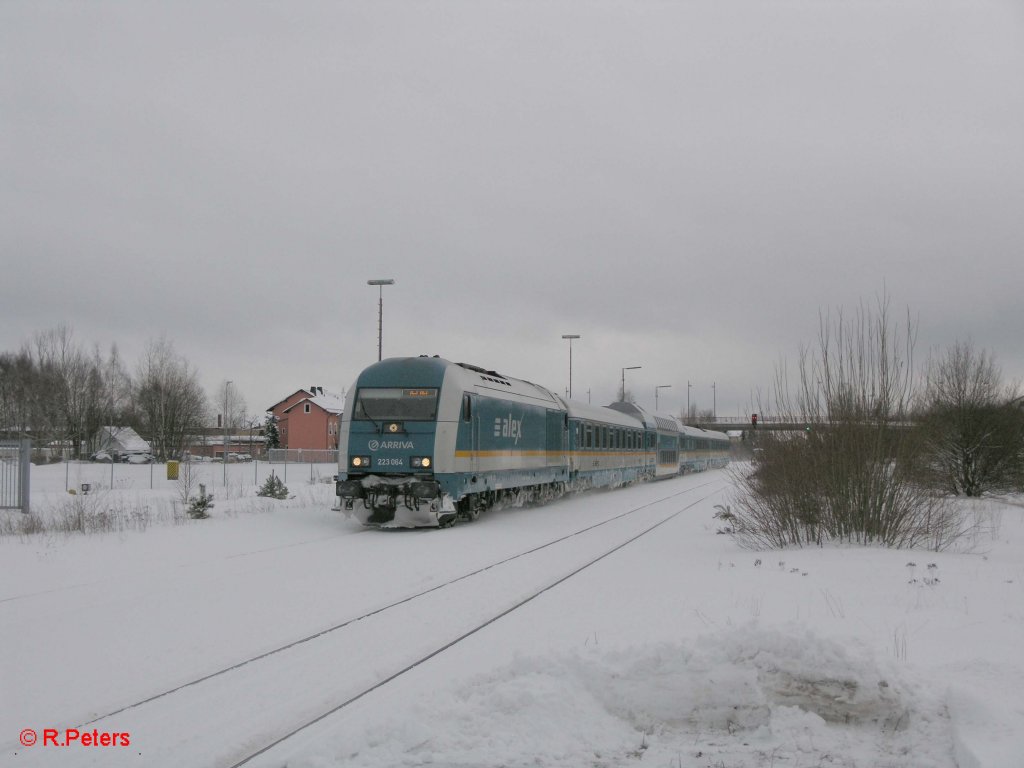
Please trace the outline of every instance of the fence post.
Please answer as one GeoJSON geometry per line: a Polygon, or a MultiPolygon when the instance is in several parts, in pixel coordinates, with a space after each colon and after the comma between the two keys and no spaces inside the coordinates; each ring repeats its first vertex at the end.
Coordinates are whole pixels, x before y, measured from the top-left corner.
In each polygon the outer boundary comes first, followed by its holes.
{"type": "Polygon", "coordinates": [[[21,443],[21,462],[22,514],[29,514],[30,510],[30,494],[31,440],[27,438],[22,438],[21,443]]]}

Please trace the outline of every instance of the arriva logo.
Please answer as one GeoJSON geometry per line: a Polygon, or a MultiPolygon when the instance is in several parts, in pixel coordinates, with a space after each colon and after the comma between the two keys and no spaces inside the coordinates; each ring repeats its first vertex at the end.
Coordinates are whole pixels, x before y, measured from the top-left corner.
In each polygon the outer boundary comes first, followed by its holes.
{"type": "Polygon", "coordinates": [[[512,438],[516,445],[522,436],[522,425],[523,419],[514,419],[510,413],[509,416],[504,418],[500,417],[495,417],[494,428],[494,436],[499,437],[512,438]]]}
{"type": "Polygon", "coordinates": [[[368,444],[368,449],[373,452],[380,449],[405,450],[409,450],[414,448],[414,443],[411,441],[386,441],[371,440],[368,444]]]}

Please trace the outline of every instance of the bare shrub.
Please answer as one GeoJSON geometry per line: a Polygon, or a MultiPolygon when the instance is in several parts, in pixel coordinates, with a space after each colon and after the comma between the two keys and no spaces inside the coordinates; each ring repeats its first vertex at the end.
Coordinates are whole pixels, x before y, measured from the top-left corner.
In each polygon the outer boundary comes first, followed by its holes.
{"type": "Polygon", "coordinates": [[[52,506],[41,507],[35,506],[31,514],[7,518],[0,522],[0,535],[75,534],[120,533],[130,531],[142,532],[155,523],[183,523],[186,517],[174,506],[170,506],[130,503],[123,499],[103,493],[89,494],[69,494],[66,499],[52,506]]]}
{"type": "Polygon", "coordinates": [[[918,436],[908,423],[913,397],[912,357],[915,333],[909,319],[902,329],[891,320],[887,299],[882,298],[874,314],[860,306],[853,316],[820,317],[818,347],[801,349],[797,380],[792,386],[784,366],[777,371],[775,393],[781,419],[797,427],[791,432],[759,433],[751,471],[736,473],[737,490],[732,507],[732,532],[743,546],[754,548],[818,545],[831,541],[899,547],[945,548],[962,533],[961,515],[956,507],[915,480],[913,457],[919,449],[918,436]]]}
{"type": "Polygon", "coordinates": [[[1021,488],[1024,477],[1024,412],[1019,406],[1020,396],[1016,386],[1002,384],[1001,372],[990,352],[976,350],[970,342],[958,342],[941,357],[929,362],[918,418],[922,432],[922,446],[920,466],[922,480],[949,493],[974,497],[990,492],[1008,491],[1021,488]]]}

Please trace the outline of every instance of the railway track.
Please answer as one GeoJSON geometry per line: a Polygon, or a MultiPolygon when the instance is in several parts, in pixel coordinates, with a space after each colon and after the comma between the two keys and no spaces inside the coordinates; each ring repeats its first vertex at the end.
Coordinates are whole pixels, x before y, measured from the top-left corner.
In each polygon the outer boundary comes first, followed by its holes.
{"type": "Polygon", "coordinates": [[[139,754],[147,763],[202,764],[237,767],[245,765],[309,727],[350,706],[496,622],[722,490],[726,483],[710,480],[629,509],[469,571],[238,662],[96,716],[80,725],[79,729],[132,730],[138,737],[139,754]],[[215,745],[214,753],[182,757],[183,744],[215,745]],[[474,595],[487,594],[490,608],[482,612],[474,595]],[[191,739],[202,731],[216,735],[216,739],[191,739]],[[418,633],[434,642],[408,639],[418,633]],[[141,734],[158,734],[160,739],[146,739],[141,734]],[[178,734],[169,733],[168,722],[178,734]]]}

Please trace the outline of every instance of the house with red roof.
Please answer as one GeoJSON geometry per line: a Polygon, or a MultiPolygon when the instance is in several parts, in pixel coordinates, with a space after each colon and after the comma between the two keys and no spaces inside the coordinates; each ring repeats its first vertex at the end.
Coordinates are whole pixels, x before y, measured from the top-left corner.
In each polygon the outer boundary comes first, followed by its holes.
{"type": "Polygon", "coordinates": [[[327,392],[322,387],[315,386],[298,390],[269,408],[268,412],[276,416],[281,448],[308,450],[335,450],[338,446],[340,422],[344,404],[343,396],[327,392]]]}

